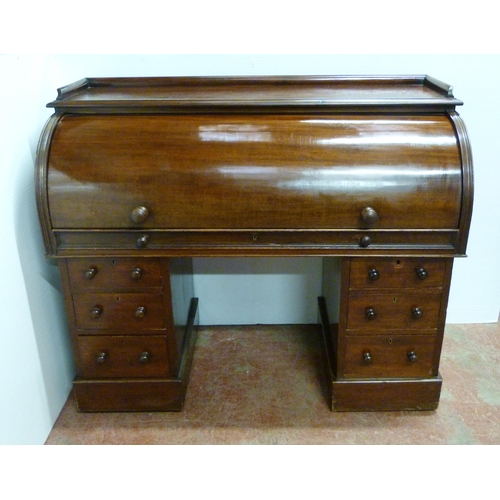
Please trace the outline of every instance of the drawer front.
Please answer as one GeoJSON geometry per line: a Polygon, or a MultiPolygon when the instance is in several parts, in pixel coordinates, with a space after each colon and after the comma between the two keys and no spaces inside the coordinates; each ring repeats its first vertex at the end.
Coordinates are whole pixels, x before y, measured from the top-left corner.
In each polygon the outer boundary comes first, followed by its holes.
{"type": "Polygon", "coordinates": [[[433,330],[437,329],[441,302],[441,293],[412,293],[405,290],[396,293],[388,294],[352,291],[349,296],[347,330],[359,330],[363,332],[371,332],[381,333],[381,330],[397,329],[420,330],[429,329],[433,330]]]}
{"type": "Polygon", "coordinates": [[[168,353],[165,336],[150,336],[78,336],[78,342],[82,376],[88,378],[132,378],[155,377],[169,377],[168,353]]]}
{"type": "Polygon", "coordinates": [[[114,289],[127,289],[134,290],[146,288],[158,288],[162,287],[162,282],[161,265],[159,259],[101,258],[90,258],[78,259],[71,259],[67,262],[71,285],[73,290],[82,291],[88,291],[113,288],[114,289]]]}
{"type": "Polygon", "coordinates": [[[387,336],[369,336],[347,337],[346,342],[346,349],[344,369],[344,376],[360,378],[401,378],[426,377],[433,375],[432,364],[436,337],[423,335],[403,335],[387,336]]]}
{"type": "Polygon", "coordinates": [[[163,294],[121,293],[74,293],[73,300],[77,328],[84,329],[113,329],[121,332],[124,331],[138,333],[142,330],[165,329],[163,294]]]}
{"type": "Polygon", "coordinates": [[[453,125],[446,115],[404,117],[340,115],[326,117],[255,115],[250,116],[202,115],[65,116],[58,124],[51,143],[47,183],[51,220],[54,229],[111,229],[144,228],[149,229],[321,229],[341,228],[406,229],[457,229],[460,215],[462,182],[460,153],[453,125]]]}
{"type": "Polygon", "coordinates": [[[85,255],[90,252],[113,256],[119,253],[123,255],[135,255],[139,252],[146,254],[165,253],[170,256],[177,252],[184,254],[187,248],[192,255],[222,256],[243,251],[264,255],[280,255],[298,252],[303,255],[334,252],[340,255],[345,255],[353,252],[367,254],[371,252],[379,253],[418,251],[429,254],[444,253],[454,256],[457,231],[369,230],[371,231],[333,230],[256,230],[214,230],[116,231],[56,231],[58,255],[85,255]],[[369,234],[370,243],[366,247],[363,239],[369,234]]]}
{"type": "Polygon", "coordinates": [[[442,259],[393,258],[375,258],[371,259],[352,259],[350,267],[350,288],[365,288],[369,289],[390,288],[419,288],[442,287],[445,273],[445,268],[446,262],[442,259]]]}

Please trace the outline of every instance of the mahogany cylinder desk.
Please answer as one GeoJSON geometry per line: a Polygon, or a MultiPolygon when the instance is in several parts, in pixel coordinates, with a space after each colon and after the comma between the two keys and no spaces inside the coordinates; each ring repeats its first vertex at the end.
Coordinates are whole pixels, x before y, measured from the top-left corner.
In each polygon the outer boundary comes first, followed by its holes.
{"type": "Polygon", "coordinates": [[[428,410],[437,408],[442,384],[439,367],[453,259],[465,255],[472,210],[472,159],[468,137],[450,86],[428,76],[345,77],[87,78],[58,90],[58,98],[47,106],[55,109],[41,134],[36,163],[36,196],[47,255],[59,262],[76,368],[74,391],[80,411],[165,411],[182,409],[194,350],[197,301],[192,291],[192,257],[271,256],[322,256],[323,292],[317,300],[332,411],[398,410],[428,410]]]}

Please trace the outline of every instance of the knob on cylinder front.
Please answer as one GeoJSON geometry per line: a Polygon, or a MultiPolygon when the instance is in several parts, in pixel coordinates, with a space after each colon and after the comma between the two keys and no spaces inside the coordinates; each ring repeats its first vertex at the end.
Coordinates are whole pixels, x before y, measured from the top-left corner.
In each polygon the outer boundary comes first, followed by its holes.
{"type": "Polygon", "coordinates": [[[365,207],[362,211],[361,213],[361,217],[363,221],[367,224],[371,224],[375,223],[378,219],[379,218],[377,213],[373,208],[369,207],[365,207]]]}
{"type": "Polygon", "coordinates": [[[140,224],[144,222],[148,217],[149,216],[149,212],[147,208],[143,206],[139,206],[135,208],[134,208],[130,214],[130,218],[134,224],[140,224]]]}

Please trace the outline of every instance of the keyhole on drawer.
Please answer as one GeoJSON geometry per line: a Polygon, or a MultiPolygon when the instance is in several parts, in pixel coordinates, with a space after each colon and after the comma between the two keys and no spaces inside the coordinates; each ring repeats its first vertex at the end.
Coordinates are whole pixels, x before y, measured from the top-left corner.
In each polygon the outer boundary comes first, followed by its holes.
{"type": "Polygon", "coordinates": [[[252,240],[255,241],[259,240],[258,239],[258,235],[257,234],[253,234],[252,236],[252,240]]]}
{"type": "Polygon", "coordinates": [[[397,297],[394,297],[393,299],[393,303],[396,303],[397,301],[397,297]]]}
{"type": "Polygon", "coordinates": [[[399,267],[401,265],[401,261],[399,260],[400,259],[396,260],[396,267],[399,267]]]}
{"type": "Polygon", "coordinates": [[[115,298],[116,302],[120,302],[121,298],[119,296],[115,298]]]}
{"type": "Polygon", "coordinates": [[[112,259],[111,261],[112,265],[115,265],[116,262],[115,259],[112,259]]]}
{"type": "Polygon", "coordinates": [[[389,340],[388,338],[388,343],[390,346],[393,342],[393,339],[391,338],[389,340]]]}

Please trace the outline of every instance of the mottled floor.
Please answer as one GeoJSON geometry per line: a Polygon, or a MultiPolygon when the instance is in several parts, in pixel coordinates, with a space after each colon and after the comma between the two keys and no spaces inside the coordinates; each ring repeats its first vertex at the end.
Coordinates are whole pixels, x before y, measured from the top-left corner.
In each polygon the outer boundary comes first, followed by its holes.
{"type": "Polygon", "coordinates": [[[204,327],[199,329],[192,372],[184,410],[179,413],[120,413],[86,414],[77,412],[71,395],[45,444],[500,444],[500,323],[475,325],[447,325],[440,371],[444,381],[439,409],[433,412],[391,412],[333,413],[328,407],[316,326],[284,326],[204,327]]]}

